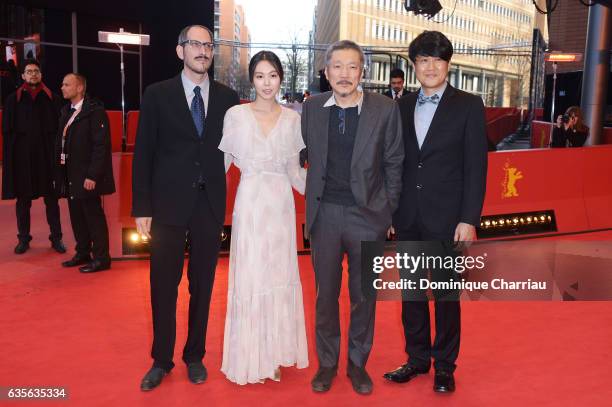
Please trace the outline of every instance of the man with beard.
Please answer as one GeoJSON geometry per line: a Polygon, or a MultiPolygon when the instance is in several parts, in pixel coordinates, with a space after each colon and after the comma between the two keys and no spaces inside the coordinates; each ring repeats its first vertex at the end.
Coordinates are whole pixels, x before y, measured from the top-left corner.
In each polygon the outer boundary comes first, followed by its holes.
{"type": "Polygon", "coordinates": [[[46,216],[51,232],[49,237],[53,249],[59,253],[65,253],[66,249],[63,243],[58,198],[53,185],[52,171],[53,167],[54,141],[57,134],[59,113],[63,101],[49,90],[42,81],[42,74],[39,62],[31,59],[25,63],[22,76],[25,83],[9,96],[6,101],[3,116],[2,200],[16,199],[16,212],[18,232],[18,243],[14,250],[15,254],[23,254],[30,248],[29,243],[32,238],[30,234],[30,211],[32,200],[43,197],[46,209],[46,216]]]}
{"type": "Polygon", "coordinates": [[[173,358],[176,333],[176,306],[179,284],[182,276],[186,239],[189,243],[189,258],[188,273],[190,295],[188,333],[182,359],[186,363],[189,380],[195,384],[203,383],[208,375],[203,363],[209,308],[225,213],[226,190],[224,158],[223,152],[217,148],[221,140],[224,114],[229,108],[239,103],[238,95],[227,87],[211,79],[208,75],[214,53],[213,34],[208,28],[198,25],[185,27],[180,33],[176,50],[178,56],[183,62],[183,71],[175,77],[149,86],[143,98],[134,153],[132,214],[136,219],[137,231],[151,240],[150,280],[153,321],[153,342],[151,355],[155,362],[141,382],[141,391],[148,391],[158,386],[166,374],[174,367],[173,358]]]}
{"type": "Polygon", "coordinates": [[[397,100],[404,96],[408,94],[408,90],[404,87],[405,79],[405,75],[403,70],[397,68],[390,71],[390,81],[389,85],[390,89],[385,92],[384,91],[384,95],[395,100],[397,100]]]}

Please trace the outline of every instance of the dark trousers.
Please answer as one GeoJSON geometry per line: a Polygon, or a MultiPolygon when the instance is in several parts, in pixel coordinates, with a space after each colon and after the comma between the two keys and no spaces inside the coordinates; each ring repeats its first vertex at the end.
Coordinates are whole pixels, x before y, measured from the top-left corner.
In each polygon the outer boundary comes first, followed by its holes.
{"type": "Polygon", "coordinates": [[[150,273],[151,295],[154,336],[151,355],[154,360],[154,366],[169,370],[174,367],[173,358],[176,335],[176,308],[179,284],[182,278],[186,239],[189,243],[189,260],[187,273],[190,294],[189,309],[188,336],[183,351],[183,362],[188,363],[201,361],[205,353],[205,344],[210,302],[221,239],[222,226],[214,216],[205,191],[201,191],[193,214],[187,226],[179,226],[159,224],[153,219],[151,230],[151,250],[150,273]]]}
{"type": "MultiPolygon", "coordinates": [[[[16,203],[16,213],[18,232],[18,239],[21,241],[25,241],[29,242],[32,238],[30,234],[30,226],[31,222],[30,211],[32,203],[32,199],[28,198],[17,198],[16,203]]],[[[46,216],[47,222],[50,228],[49,240],[53,241],[62,239],[62,234],[58,199],[53,197],[43,197],[46,211],[46,216]]]]}
{"type": "Polygon", "coordinates": [[[349,293],[351,306],[348,345],[348,357],[356,366],[365,367],[373,343],[376,300],[366,298],[363,294],[361,272],[361,241],[375,241],[384,240],[385,229],[370,220],[356,206],[343,206],[322,202],[318,210],[317,216],[310,235],[312,258],[316,281],[316,348],[320,367],[334,367],[338,364],[340,345],[339,297],[343,272],[342,265],[344,254],[348,255],[349,293]]]}
{"type": "Polygon", "coordinates": [[[97,197],[68,199],[69,212],[73,231],[76,242],[76,253],[80,256],[88,256],[92,254],[94,259],[106,262],[110,262],[108,229],[106,219],[102,205],[101,197],[97,197]]]}
{"type": "MultiPolygon", "coordinates": [[[[408,355],[408,364],[423,369],[429,369],[433,357],[435,369],[454,371],[460,345],[460,302],[456,299],[448,299],[448,292],[437,293],[434,289],[435,319],[435,338],[432,346],[429,305],[429,301],[424,298],[416,301],[403,301],[402,306],[402,319],[406,343],[405,349],[408,355]],[[439,295],[444,296],[443,301],[439,295]]],[[[454,236],[444,236],[429,232],[421,225],[417,223],[409,229],[403,230],[396,230],[398,241],[439,241],[449,242],[453,240],[454,236]]],[[[437,272],[439,277],[440,270],[431,270],[432,278],[438,281],[442,278],[434,278],[433,274],[437,272]]],[[[426,273],[420,272],[418,274],[424,277],[426,273]]]]}

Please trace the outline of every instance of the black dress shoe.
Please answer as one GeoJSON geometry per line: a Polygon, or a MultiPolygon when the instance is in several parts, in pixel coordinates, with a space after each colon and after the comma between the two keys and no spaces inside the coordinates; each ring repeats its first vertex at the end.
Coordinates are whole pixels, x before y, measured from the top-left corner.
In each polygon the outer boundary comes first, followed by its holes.
{"type": "Polygon", "coordinates": [[[196,384],[200,384],[204,382],[207,378],[207,371],[205,367],[202,362],[194,362],[187,364],[187,370],[189,379],[192,383],[196,384]]]}
{"type": "Polygon", "coordinates": [[[62,253],[60,254],[66,253],[66,248],[62,240],[60,239],[56,240],[53,240],[51,243],[51,247],[58,253],[62,253]]]}
{"type": "Polygon", "coordinates": [[[445,370],[438,370],[435,374],[433,390],[440,393],[449,393],[455,391],[455,384],[454,377],[453,373],[445,370]]]}
{"type": "Polygon", "coordinates": [[[105,270],[110,269],[110,261],[105,261],[105,262],[96,259],[92,261],[84,266],[80,267],[79,270],[82,273],[90,273],[97,272],[105,270]]]}
{"type": "Polygon", "coordinates": [[[320,367],[311,382],[312,390],[315,392],[327,392],[331,387],[332,382],[333,378],[337,375],[337,367],[320,367]]]}
{"type": "Polygon", "coordinates": [[[420,374],[424,374],[428,373],[428,369],[420,369],[410,365],[407,363],[394,370],[386,373],[382,376],[386,379],[398,383],[404,383],[409,381],[415,377],[420,374]]]}
{"type": "Polygon", "coordinates": [[[15,248],[14,249],[14,253],[17,254],[22,254],[26,252],[30,247],[29,242],[25,241],[19,241],[19,242],[15,248]]]}
{"type": "Polygon", "coordinates": [[[85,256],[82,256],[77,254],[72,258],[69,260],[62,262],[62,266],[65,267],[74,267],[76,266],[90,263],[92,260],[90,256],[89,255],[85,256]]]}
{"type": "Polygon", "coordinates": [[[149,391],[153,389],[159,385],[162,381],[163,377],[169,372],[161,368],[157,367],[152,367],[146,374],[142,380],[139,388],[143,391],[149,391]]]}
{"type": "Polygon", "coordinates": [[[354,391],[359,394],[366,395],[371,394],[373,385],[372,381],[365,368],[361,367],[355,365],[349,360],[347,368],[347,376],[350,378],[354,391]]]}

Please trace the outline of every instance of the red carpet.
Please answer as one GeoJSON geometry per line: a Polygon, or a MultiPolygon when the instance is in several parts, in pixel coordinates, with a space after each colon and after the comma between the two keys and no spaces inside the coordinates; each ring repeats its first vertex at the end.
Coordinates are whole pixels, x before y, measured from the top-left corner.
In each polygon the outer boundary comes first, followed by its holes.
{"type": "MultiPolygon", "coordinates": [[[[63,269],[58,264],[70,255],[61,256],[49,250],[42,201],[33,204],[33,248],[23,256],[15,256],[12,251],[16,239],[13,202],[0,203],[0,315],[0,387],[64,386],[69,390],[69,400],[44,405],[120,406],[255,405],[321,405],[348,406],[356,405],[483,406],[609,406],[612,393],[608,378],[612,365],[612,303],[596,302],[563,303],[555,302],[511,303],[489,302],[464,302],[461,352],[456,373],[457,391],[454,395],[437,395],[432,392],[433,374],[403,385],[388,384],[381,377],[384,372],[402,363],[404,359],[399,303],[385,302],[378,303],[375,341],[368,367],[374,381],[374,394],[366,397],[355,395],[345,374],[346,340],[344,336],[339,375],[329,393],[321,395],[311,393],[309,382],[316,369],[313,324],[314,297],[312,268],[308,256],[300,256],[300,263],[304,293],[311,366],[306,370],[282,369],[282,381],[241,387],[228,382],[220,372],[228,259],[220,259],[213,297],[205,363],[209,371],[209,380],[204,384],[196,386],[188,382],[180,357],[185,338],[188,297],[186,276],[181,284],[175,361],[178,365],[159,388],[149,393],[139,392],[139,381],[150,365],[151,325],[147,261],[115,261],[111,271],[85,276],[74,269],[63,269]]],[[[346,329],[349,306],[345,283],[341,300],[343,325],[346,329]]],[[[73,245],[66,208],[63,204],[62,211],[67,244],[73,245]]],[[[609,233],[582,237],[612,239],[609,233]]],[[[10,405],[39,405],[34,402],[15,402],[10,405]]]]}

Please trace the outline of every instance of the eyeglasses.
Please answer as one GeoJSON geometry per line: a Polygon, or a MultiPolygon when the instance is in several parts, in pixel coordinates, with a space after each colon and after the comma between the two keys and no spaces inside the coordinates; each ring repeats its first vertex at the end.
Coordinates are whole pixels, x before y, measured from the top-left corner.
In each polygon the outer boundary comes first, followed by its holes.
{"type": "Polygon", "coordinates": [[[339,126],[339,133],[342,135],[346,134],[345,133],[346,127],[345,114],[345,110],[341,108],[338,111],[338,117],[340,121],[339,126]]]}
{"type": "Polygon", "coordinates": [[[25,74],[30,75],[37,75],[41,73],[41,71],[37,69],[33,70],[25,70],[25,74]]]}
{"type": "Polygon", "coordinates": [[[203,48],[207,50],[208,51],[212,51],[214,48],[215,44],[211,42],[207,42],[203,43],[199,41],[195,40],[186,40],[181,43],[182,46],[188,45],[193,48],[197,50],[201,50],[203,48]]]}

